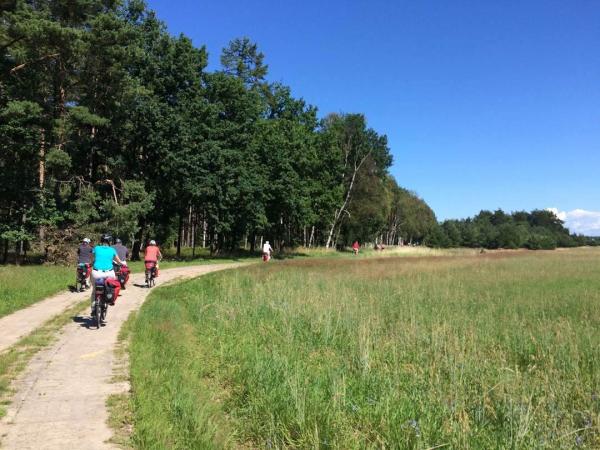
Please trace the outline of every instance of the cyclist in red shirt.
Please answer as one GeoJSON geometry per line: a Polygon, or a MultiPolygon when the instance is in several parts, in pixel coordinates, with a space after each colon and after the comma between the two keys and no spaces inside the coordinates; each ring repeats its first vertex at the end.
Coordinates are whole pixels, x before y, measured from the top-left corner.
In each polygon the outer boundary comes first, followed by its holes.
{"type": "Polygon", "coordinates": [[[149,263],[155,263],[156,271],[156,275],[157,277],[159,272],[158,267],[159,269],[158,260],[162,259],[162,255],[158,246],[157,245],[155,240],[151,240],[145,250],[144,262],[149,263]]]}

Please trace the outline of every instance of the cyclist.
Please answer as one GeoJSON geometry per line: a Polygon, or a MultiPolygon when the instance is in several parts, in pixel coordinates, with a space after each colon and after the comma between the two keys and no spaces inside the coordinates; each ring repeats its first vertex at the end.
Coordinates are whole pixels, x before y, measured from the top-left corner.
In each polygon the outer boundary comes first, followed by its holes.
{"type": "Polygon", "coordinates": [[[90,244],[90,239],[86,237],[82,241],[77,251],[78,258],[77,265],[85,265],[86,269],[86,286],[89,287],[89,277],[91,261],[93,250],[90,244]]]}
{"type": "Polygon", "coordinates": [[[93,288],[91,300],[92,300],[92,309],[95,298],[95,280],[97,279],[116,278],[112,263],[123,264],[123,262],[119,257],[115,249],[110,246],[111,236],[105,233],[101,238],[101,244],[94,247],[93,252],[92,282],[93,288]]]}
{"type": "Polygon", "coordinates": [[[160,250],[155,240],[150,240],[149,244],[150,245],[146,246],[144,259],[145,263],[153,263],[156,269],[155,276],[158,277],[159,270],[159,266],[158,261],[163,258],[160,250]]]}
{"type": "Polygon", "coordinates": [[[118,256],[121,260],[123,263],[123,265],[127,265],[127,260],[129,257],[129,252],[128,248],[124,245],[122,244],[122,240],[118,238],[115,241],[115,243],[112,247],[116,252],[118,256]]]}
{"type": "Polygon", "coordinates": [[[114,266],[115,274],[120,281],[122,289],[126,289],[126,283],[129,278],[129,271],[127,265],[127,260],[129,257],[129,251],[127,247],[122,243],[121,239],[117,238],[114,245],[112,247],[116,251],[118,256],[121,260],[123,262],[122,266],[115,264],[114,266]]]}

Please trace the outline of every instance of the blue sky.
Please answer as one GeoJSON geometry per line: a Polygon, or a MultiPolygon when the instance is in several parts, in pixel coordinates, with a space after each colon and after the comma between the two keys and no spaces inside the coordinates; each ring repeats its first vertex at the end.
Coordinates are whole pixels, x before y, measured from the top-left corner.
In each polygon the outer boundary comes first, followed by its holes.
{"type": "Polygon", "coordinates": [[[364,112],[372,128],[388,136],[395,163],[391,171],[401,185],[417,192],[432,206],[439,219],[467,217],[483,209],[513,210],[554,207],[564,214],[577,210],[600,212],[600,115],[600,4],[597,0],[465,1],[342,0],[266,1],[222,0],[218,2],[200,2],[196,0],[149,0],[149,5],[175,34],[184,33],[209,50],[210,69],[218,68],[220,50],[234,37],[247,36],[258,43],[270,67],[269,79],[291,85],[294,94],[317,106],[321,115],[331,112],[364,112]]]}

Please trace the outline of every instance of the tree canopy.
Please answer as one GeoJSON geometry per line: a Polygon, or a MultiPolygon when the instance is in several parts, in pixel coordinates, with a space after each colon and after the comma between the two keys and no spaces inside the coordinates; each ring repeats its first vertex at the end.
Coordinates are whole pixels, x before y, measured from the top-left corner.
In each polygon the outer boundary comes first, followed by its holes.
{"type": "Polygon", "coordinates": [[[221,70],[207,72],[208,55],[204,47],[196,47],[185,35],[173,36],[142,0],[42,0],[34,2],[17,0],[3,3],[0,15],[0,168],[0,236],[5,260],[9,250],[21,254],[36,246],[52,259],[52,249],[63,243],[109,231],[134,246],[134,255],[150,236],[170,246],[209,246],[213,252],[241,247],[253,248],[268,238],[278,246],[346,245],[350,241],[395,243],[423,239],[436,221],[432,211],[418,197],[399,187],[388,172],[392,159],[386,137],[369,127],[365,115],[338,113],[319,118],[316,107],[292,95],[291,87],[268,81],[268,66],[257,44],[246,37],[234,38],[221,54],[221,70]]]}
{"type": "Polygon", "coordinates": [[[554,212],[548,210],[518,211],[509,214],[499,209],[493,212],[484,210],[474,217],[463,220],[447,220],[438,225],[426,241],[430,245],[438,247],[480,247],[490,249],[508,249],[527,248],[535,250],[546,249],[554,249],[558,247],[572,247],[586,245],[596,245],[600,243],[597,239],[571,234],[554,212]]]}

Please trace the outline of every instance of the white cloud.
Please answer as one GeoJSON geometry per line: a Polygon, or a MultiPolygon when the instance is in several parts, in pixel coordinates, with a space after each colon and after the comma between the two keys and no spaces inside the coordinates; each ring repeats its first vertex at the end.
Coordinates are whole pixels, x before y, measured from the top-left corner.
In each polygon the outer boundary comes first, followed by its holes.
{"type": "Polygon", "coordinates": [[[583,234],[589,236],[600,236],[600,211],[589,211],[581,209],[576,209],[568,212],[559,210],[558,208],[546,208],[550,211],[554,212],[559,219],[563,220],[571,232],[579,234],[583,234]]]}

